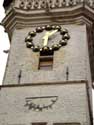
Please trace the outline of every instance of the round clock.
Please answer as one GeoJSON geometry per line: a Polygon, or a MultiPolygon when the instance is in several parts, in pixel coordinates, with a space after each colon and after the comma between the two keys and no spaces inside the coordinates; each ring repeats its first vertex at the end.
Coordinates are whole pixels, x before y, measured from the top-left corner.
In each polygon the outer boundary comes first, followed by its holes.
{"type": "Polygon", "coordinates": [[[44,26],[38,27],[34,30],[36,31],[31,31],[29,32],[27,37],[25,39],[26,44],[27,48],[31,48],[34,52],[46,51],[44,52],[53,51],[59,50],[62,46],[66,46],[68,42],[68,41],[70,38],[68,31],[68,30],[63,28],[59,25],[48,25],[44,26]]]}

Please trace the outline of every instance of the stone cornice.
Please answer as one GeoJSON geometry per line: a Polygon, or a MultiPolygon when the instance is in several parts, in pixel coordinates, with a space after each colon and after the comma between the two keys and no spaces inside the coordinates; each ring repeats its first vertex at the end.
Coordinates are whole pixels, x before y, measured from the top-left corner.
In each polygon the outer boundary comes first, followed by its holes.
{"type": "Polygon", "coordinates": [[[75,81],[67,81],[57,82],[59,81],[53,82],[42,82],[44,83],[40,82],[41,83],[37,82],[39,83],[34,83],[30,84],[32,83],[27,84],[29,83],[19,84],[12,84],[8,85],[10,84],[4,85],[0,85],[0,91],[2,88],[6,88],[10,87],[8,88],[13,87],[24,87],[28,86],[26,87],[31,86],[40,86],[44,85],[42,86],[51,85],[49,86],[56,85],[62,85],[75,84],[75,83],[78,84],[85,84],[87,87],[88,89],[88,81],[86,80],[77,80],[75,81]]]}
{"type": "Polygon", "coordinates": [[[24,26],[27,27],[25,26],[30,26],[34,25],[43,24],[44,21],[44,24],[53,22],[58,23],[62,22],[64,24],[78,22],[77,20],[82,16],[85,16],[88,20],[89,21],[93,23],[94,19],[94,12],[91,8],[90,9],[87,5],[83,7],[83,6],[81,3],[80,5],[72,7],[64,8],[60,8],[52,9],[49,11],[43,10],[45,9],[41,10],[33,10],[28,11],[24,10],[14,7],[11,8],[2,22],[2,25],[5,27],[6,31],[10,30],[10,31],[16,27],[16,25],[19,29],[20,28],[24,26]]]}
{"type": "MultiPolygon", "coordinates": [[[[68,18],[73,17],[70,19],[73,19],[78,16],[78,17],[83,15],[87,17],[90,20],[94,21],[94,0],[14,0],[8,8],[7,6],[6,15],[6,16],[2,23],[5,27],[6,30],[12,30],[10,29],[15,28],[14,25],[17,26],[16,24],[24,24],[25,26],[29,25],[30,27],[31,21],[33,26],[33,22],[34,20],[34,24],[38,24],[38,19],[40,22],[40,24],[43,20],[46,24],[48,20],[53,20],[57,22],[59,20],[63,21],[64,22],[63,20],[65,20],[65,22],[67,22],[66,18],[68,18]],[[59,19],[62,18],[64,19],[59,19]]],[[[68,23],[70,22],[69,20],[68,23]]]]}

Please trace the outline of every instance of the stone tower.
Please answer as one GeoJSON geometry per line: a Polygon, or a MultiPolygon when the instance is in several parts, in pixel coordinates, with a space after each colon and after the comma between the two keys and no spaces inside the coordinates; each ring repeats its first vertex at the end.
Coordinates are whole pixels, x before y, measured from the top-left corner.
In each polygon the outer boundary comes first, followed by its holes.
{"type": "Polygon", "coordinates": [[[6,16],[2,22],[2,24],[5,28],[5,31],[8,33],[11,45],[11,47],[7,63],[3,84],[0,88],[0,125],[93,125],[92,114],[92,100],[91,93],[92,83],[94,79],[94,0],[5,0],[3,5],[5,9],[6,16]]]}

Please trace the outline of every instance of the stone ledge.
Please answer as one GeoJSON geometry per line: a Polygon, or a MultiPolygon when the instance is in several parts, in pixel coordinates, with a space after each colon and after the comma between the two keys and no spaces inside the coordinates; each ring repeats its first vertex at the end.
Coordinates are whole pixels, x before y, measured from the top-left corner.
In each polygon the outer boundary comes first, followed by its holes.
{"type": "Polygon", "coordinates": [[[49,85],[61,85],[62,83],[62,85],[75,84],[88,84],[88,81],[84,80],[79,80],[77,81],[68,81],[56,82],[58,81],[54,82],[47,82],[43,83],[45,82],[41,83],[43,82],[34,83],[30,84],[32,83],[27,84],[29,83],[19,84],[12,84],[0,85],[0,89],[5,88],[6,88],[10,87],[8,88],[13,87],[19,87],[32,86],[39,86],[44,85],[42,86],[49,85]]]}

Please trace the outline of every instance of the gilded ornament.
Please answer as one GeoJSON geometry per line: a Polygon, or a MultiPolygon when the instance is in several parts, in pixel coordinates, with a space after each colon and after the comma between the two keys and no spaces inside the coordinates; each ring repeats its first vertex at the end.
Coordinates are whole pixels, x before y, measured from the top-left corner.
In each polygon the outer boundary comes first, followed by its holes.
{"type": "Polygon", "coordinates": [[[68,30],[66,29],[61,29],[61,30],[60,34],[62,35],[66,35],[64,34],[68,33],[68,30]]]}
{"type": "Polygon", "coordinates": [[[33,43],[29,42],[26,43],[27,48],[31,48],[33,45],[33,43]]]}
{"type": "Polygon", "coordinates": [[[25,39],[25,42],[32,42],[32,40],[33,40],[31,36],[27,36],[25,39]]]}
{"type": "Polygon", "coordinates": [[[53,49],[51,46],[50,48],[51,52],[53,49]]]}
{"type": "Polygon", "coordinates": [[[65,46],[67,45],[67,41],[63,40],[62,39],[59,43],[60,45],[65,46]]]}
{"type": "Polygon", "coordinates": [[[58,50],[60,48],[59,44],[55,44],[51,47],[55,50],[58,50]]]}
{"type": "Polygon", "coordinates": [[[40,51],[42,51],[42,48],[40,48],[40,51]]]}
{"type": "Polygon", "coordinates": [[[40,48],[39,46],[34,46],[33,51],[37,52],[41,49],[40,48]]]}
{"type": "Polygon", "coordinates": [[[54,25],[52,25],[52,29],[55,30],[56,28],[56,26],[54,25]]]}
{"type": "Polygon", "coordinates": [[[48,31],[52,30],[52,26],[50,25],[48,25],[44,28],[48,31]]]}
{"type": "Polygon", "coordinates": [[[61,30],[61,26],[57,25],[56,28],[56,30],[57,28],[59,32],[61,30]]]}
{"type": "Polygon", "coordinates": [[[43,26],[42,29],[45,30],[45,26],[43,26]]]}
{"type": "Polygon", "coordinates": [[[62,39],[65,40],[66,39],[67,40],[71,39],[70,38],[69,34],[64,34],[66,35],[62,36],[62,39]]]}
{"type": "Polygon", "coordinates": [[[34,46],[33,44],[31,47],[32,51],[34,47],[34,46]]]}
{"type": "Polygon", "coordinates": [[[31,31],[30,33],[29,31],[29,35],[32,37],[35,37],[36,36],[36,32],[35,31],[31,31]]]}
{"type": "Polygon", "coordinates": [[[44,46],[43,49],[43,51],[48,51],[49,49],[49,47],[48,46],[44,46]]]}
{"type": "Polygon", "coordinates": [[[59,48],[60,47],[63,45],[59,44],[59,48]]]}
{"type": "Polygon", "coordinates": [[[36,30],[37,33],[39,33],[43,31],[43,28],[39,27],[37,27],[36,30]]]}

